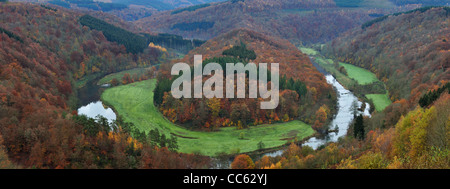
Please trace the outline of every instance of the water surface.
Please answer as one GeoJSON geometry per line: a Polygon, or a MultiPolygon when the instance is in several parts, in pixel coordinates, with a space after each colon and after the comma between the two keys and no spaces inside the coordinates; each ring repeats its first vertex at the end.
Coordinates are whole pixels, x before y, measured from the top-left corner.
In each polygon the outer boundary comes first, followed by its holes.
{"type": "Polygon", "coordinates": [[[78,114],[81,115],[86,115],[86,116],[91,118],[95,118],[99,115],[100,115],[108,119],[109,123],[111,123],[116,119],[116,115],[112,109],[103,105],[101,101],[95,101],[97,102],[92,102],[86,105],[79,108],[78,110],[78,114]]]}

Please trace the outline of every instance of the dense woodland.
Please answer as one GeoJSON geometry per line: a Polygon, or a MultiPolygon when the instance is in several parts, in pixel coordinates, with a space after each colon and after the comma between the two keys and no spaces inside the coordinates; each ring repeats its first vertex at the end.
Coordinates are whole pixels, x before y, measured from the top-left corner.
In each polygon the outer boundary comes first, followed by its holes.
{"type": "Polygon", "coordinates": [[[381,21],[376,22],[366,27],[357,29],[331,42],[331,44],[322,50],[328,55],[336,58],[343,62],[347,62],[370,70],[377,75],[378,78],[385,83],[390,93],[392,101],[406,99],[413,104],[417,103],[422,94],[428,90],[437,88],[449,81],[449,65],[450,55],[449,50],[450,46],[449,15],[449,8],[435,8],[422,8],[401,14],[392,15],[381,21]]]}
{"type": "Polygon", "coordinates": [[[209,39],[237,28],[247,28],[262,33],[287,39],[296,45],[301,44],[308,44],[320,42],[325,42],[334,38],[351,28],[355,27],[380,15],[385,15],[398,8],[388,9],[373,9],[340,7],[332,0],[308,1],[310,0],[246,0],[244,1],[228,1],[203,7],[193,7],[191,11],[184,11],[173,14],[169,11],[165,12],[156,13],[149,17],[141,19],[135,22],[139,26],[156,32],[177,34],[187,38],[209,39]],[[193,25],[191,23],[196,23],[195,29],[187,30],[182,26],[193,25]],[[207,23],[215,23],[211,27],[207,23]]]}
{"type": "Polygon", "coordinates": [[[90,119],[79,115],[69,106],[76,90],[74,80],[89,74],[100,72],[116,71],[122,68],[130,68],[151,63],[142,61],[142,57],[153,56],[145,52],[137,55],[126,52],[124,47],[108,41],[101,32],[82,26],[78,21],[82,15],[57,9],[53,10],[41,6],[18,3],[1,4],[1,8],[0,59],[0,165],[8,167],[43,168],[204,168],[208,166],[209,159],[201,156],[175,153],[173,140],[159,140],[157,145],[154,137],[136,134],[122,121],[116,121],[114,129],[110,128],[104,118],[90,119]],[[137,140],[134,136],[139,136],[137,140]]]}
{"type": "MultiPolygon", "coordinates": [[[[235,126],[239,129],[269,123],[285,122],[298,119],[314,125],[316,130],[326,132],[328,128],[323,128],[331,117],[331,110],[335,97],[334,92],[329,84],[327,84],[323,76],[315,70],[308,58],[287,41],[279,39],[277,40],[259,33],[248,30],[235,30],[208,41],[200,47],[193,50],[180,61],[177,60],[173,62],[186,62],[192,64],[193,54],[204,54],[203,66],[211,62],[219,63],[225,71],[225,63],[246,63],[251,62],[256,64],[269,62],[280,63],[280,104],[275,110],[263,110],[259,108],[260,101],[266,101],[260,98],[256,99],[247,98],[243,99],[218,99],[214,98],[210,99],[174,99],[170,93],[171,84],[175,77],[170,77],[170,66],[162,65],[158,79],[154,100],[163,114],[171,121],[192,129],[215,130],[221,127],[235,126]]],[[[246,81],[247,87],[249,81],[247,76],[246,81]]]]}
{"type": "Polygon", "coordinates": [[[127,51],[133,53],[141,53],[146,48],[148,44],[143,36],[138,35],[121,28],[117,27],[102,20],[96,18],[89,15],[85,15],[79,18],[79,22],[83,25],[101,32],[109,41],[116,42],[119,44],[124,45],[127,51]]]}
{"type": "Polygon", "coordinates": [[[177,35],[160,33],[161,34],[153,35],[145,33],[143,35],[147,40],[147,44],[153,43],[156,45],[162,46],[162,47],[176,50],[186,54],[191,50],[203,44],[205,41],[195,39],[191,40],[185,39],[182,37],[177,35]]]}

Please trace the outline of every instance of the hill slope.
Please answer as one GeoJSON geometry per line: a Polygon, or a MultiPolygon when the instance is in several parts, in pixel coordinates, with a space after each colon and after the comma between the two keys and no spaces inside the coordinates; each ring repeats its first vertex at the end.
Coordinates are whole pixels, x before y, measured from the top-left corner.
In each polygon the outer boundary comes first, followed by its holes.
{"type": "Polygon", "coordinates": [[[355,65],[363,67],[370,70],[376,74],[378,78],[385,82],[393,100],[408,99],[416,103],[423,92],[432,88],[436,88],[446,82],[450,81],[450,72],[449,68],[450,64],[450,24],[449,20],[450,8],[446,7],[444,8],[422,8],[404,13],[400,13],[369,22],[362,27],[354,30],[333,41],[324,51],[329,55],[337,57],[342,61],[351,63],[355,65]]]}
{"type": "Polygon", "coordinates": [[[285,74],[289,77],[296,78],[308,83],[308,86],[315,87],[321,90],[326,89],[327,84],[323,75],[319,73],[311,63],[308,56],[300,51],[288,41],[276,37],[272,37],[244,28],[240,29],[236,29],[207,41],[205,44],[189,52],[182,61],[184,61],[192,63],[194,54],[202,54],[204,59],[222,56],[222,52],[234,46],[238,46],[242,43],[246,44],[247,48],[255,51],[257,57],[251,62],[258,63],[280,63],[280,74],[285,74]]]}
{"type": "Polygon", "coordinates": [[[0,3],[0,157],[0,165],[18,164],[25,168],[147,168],[206,167],[205,162],[199,162],[189,165],[191,155],[184,155],[169,151],[166,147],[158,150],[145,144],[144,140],[139,141],[131,137],[131,125],[118,119],[115,123],[111,124],[104,120],[98,122],[83,116],[78,116],[74,109],[76,98],[75,80],[85,77],[90,77],[103,74],[114,70],[146,64],[138,59],[158,58],[151,55],[125,53],[125,48],[107,40],[102,33],[83,26],[78,22],[82,15],[74,12],[42,6],[20,3],[0,3]],[[110,129],[119,125],[124,129],[119,132],[110,129]],[[131,149],[126,152],[125,148],[131,149]]]}
{"type": "Polygon", "coordinates": [[[243,0],[239,1],[229,1],[218,3],[211,3],[210,6],[198,8],[191,11],[185,11],[174,14],[173,11],[169,11],[158,13],[135,22],[142,28],[157,32],[177,34],[185,37],[203,39],[209,39],[237,28],[247,28],[261,33],[275,36],[290,40],[296,44],[303,43],[309,43],[324,42],[335,37],[340,33],[357,26],[371,19],[371,15],[383,14],[391,9],[352,8],[342,7],[337,7],[333,0],[316,1],[300,0],[275,1],[267,0],[243,0]]]}

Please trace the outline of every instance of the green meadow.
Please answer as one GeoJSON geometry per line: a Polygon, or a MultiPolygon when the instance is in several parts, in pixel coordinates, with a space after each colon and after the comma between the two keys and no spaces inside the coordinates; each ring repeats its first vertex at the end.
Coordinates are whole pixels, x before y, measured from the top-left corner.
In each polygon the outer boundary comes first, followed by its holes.
{"type": "Polygon", "coordinates": [[[300,51],[304,53],[305,54],[313,56],[318,54],[319,53],[315,50],[311,48],[301,47],[299,47],[300,51]]]}
{"type": "Polygon", "coordinates": [[[378,80],[375,74],[371,72],[368,70],[349,64],[340,62],[339,65],[344,67],[347,72],[348,76],[349,77],[357,81],[359,85],[364,85],[372,83],[378,80]]]}
{"type": "Polygon", "coordinates": [[[386,94],[366,94],[366,97],[369,99],[371,99],[375,106],[375,108],[377,111],[381,111],[385,109],[385,108],[391,104],[391,101],[388,95],[386,94]]]}
{"type": "Polygon", "coordinates": [[[264,144],[265,148],[273,148],[281,146],[294,139],[301,140],[306,137],[313,135],[314,131],[311,126],[297,120],[289,122],[266,125],[252,126],[248,129],[239,130],[234,127],[230,127],[222,128],[218,131],[211,132],[193,131],[179,126],[167,120],[157,109],[153,103],[153,93],[156,83],[156,79],[152,79],[125,85],[123,85],[107,89],[103,92],[101,97],[103,102],[113,107],[116,112],[125,119],[125,121],[134,123],[137,128],[146,132],[156,128],[167,135],[171,134],[178,137],[179,151],[187,153],[199,153],[204,155],[213,156],[223,152],[227,154],[249,152],[258,150],[258,144],[261,140],[264,144]],[[244,136],[243,140],[240,136],[244,136]]]}

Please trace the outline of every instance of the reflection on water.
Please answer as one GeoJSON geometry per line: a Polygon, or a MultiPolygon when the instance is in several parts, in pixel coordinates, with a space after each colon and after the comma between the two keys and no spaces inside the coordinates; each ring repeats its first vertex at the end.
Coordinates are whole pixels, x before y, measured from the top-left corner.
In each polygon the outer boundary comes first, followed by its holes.
{"type": "Polygon", "coordinates": [[[116,119],[116,115],[111,108],[105,108],[100,100],[95,102],[92,102],[85,106],[80,107],[78,110],[78,114],[81,115],[86,115],[87,117],[94,118],[98,115],[100,115],[108,119],[109,123],[111,123],[116,119]]]}

